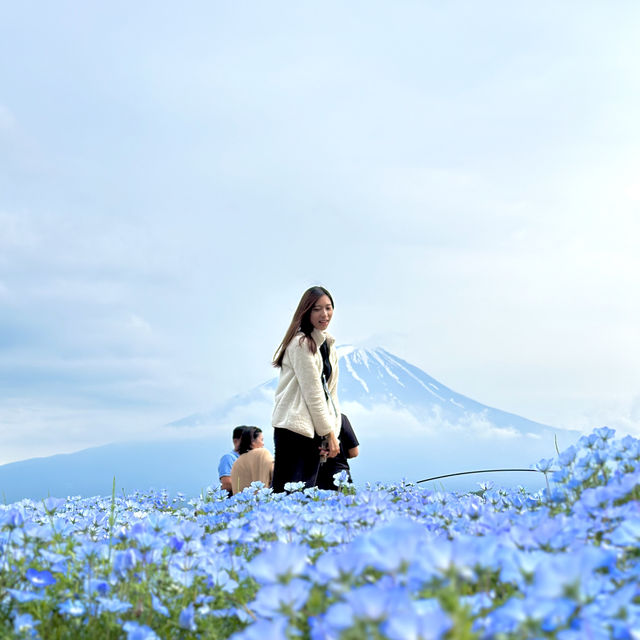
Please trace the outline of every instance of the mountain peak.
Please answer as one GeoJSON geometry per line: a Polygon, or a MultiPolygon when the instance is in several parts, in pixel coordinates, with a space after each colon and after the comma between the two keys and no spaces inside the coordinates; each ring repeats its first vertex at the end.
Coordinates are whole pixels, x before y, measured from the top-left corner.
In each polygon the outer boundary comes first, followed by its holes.
{"type": "Polygon", "coordinates": [[[337,354],[339,359],[346,357],[357,357],[366,358],[368,355],[371,356],[375,354],[382,354],[386,353],[383,348],[376,346],[369,346],[349,344],[339,345],[336,348],[337,354]]]}
{"type": "Polygon", "coordinates": [[[357,350],[359,349],[354,345],[346,344],[348,345],[340,345],[336,347],[337,354],[339,359],[347,356],[357,350]]]}

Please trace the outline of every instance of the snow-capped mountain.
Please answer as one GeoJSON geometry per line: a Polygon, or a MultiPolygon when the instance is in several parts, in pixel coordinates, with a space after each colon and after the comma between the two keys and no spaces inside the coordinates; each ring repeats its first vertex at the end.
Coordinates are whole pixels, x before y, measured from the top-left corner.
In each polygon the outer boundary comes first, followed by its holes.
{"type": "MultiPolygon", "coordinates": [[[[516,415],[489,407],[456,392],[439,382],[417,367],[381,348],[368,349],[342,345],[338,350],[340,371],[339,384],[339,396],[344,412],[350,414],[354,411],[399,413],[411,415],[418,424],[434,429],[476,426],[539,435],[551,428],[516,415]]],[[[241,419],[243,408],[246,412],[247,419],[268,426],[277,381],[276,377],[247,392],[237,395],[208,412],[195,414],[171,423],[172,427],[182,427],[220,424],[228,421],[231,416],[241,419]]]]}
{"type": "Polygon", "coordinates": [[[519,416],[484,405],[452,390],[415,366],[381,348],[369,350],[345,347],[340,350],[340,398],[348,403],[356,402],[366,407],[386,405],[395,409],[408,411],[419,421],[432,425],[443,424],[464,426],[475,420],[488,423],[499,429],[515,429],[523,433],[538,433],[548,427],[519,416]]]}

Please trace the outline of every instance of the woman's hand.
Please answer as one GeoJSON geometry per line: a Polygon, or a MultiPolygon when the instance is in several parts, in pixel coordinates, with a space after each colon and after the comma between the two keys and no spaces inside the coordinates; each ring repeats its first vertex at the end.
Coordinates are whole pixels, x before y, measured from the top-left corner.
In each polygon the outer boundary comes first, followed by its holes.
{"type": "Polygon", "coordinates": [[[338,454],[340,449],[338,440],[332,431],[328,436],[328,440],[329,448],[328,457],[333,458],[338,454]]]}

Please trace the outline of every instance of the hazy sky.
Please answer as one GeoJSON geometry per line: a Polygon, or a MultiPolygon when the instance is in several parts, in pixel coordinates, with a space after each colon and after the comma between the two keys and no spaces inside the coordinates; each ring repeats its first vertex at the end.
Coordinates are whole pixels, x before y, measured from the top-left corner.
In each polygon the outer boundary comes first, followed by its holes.
{"type": "Polygon", "coordinates": [[[635,2],[292,2],[78,2],[4,2],[0,22],[0,463],[156,432],[164,423],[208,407],[273,376],[270,360],[304,288],[321,282],[332,291],[337,306],[331,330],[339,342],[381,346],[415,364],[447,386],[480,402],[555,426],[610,426],[640,435],[640,38],[640,6],[635,2]]]}

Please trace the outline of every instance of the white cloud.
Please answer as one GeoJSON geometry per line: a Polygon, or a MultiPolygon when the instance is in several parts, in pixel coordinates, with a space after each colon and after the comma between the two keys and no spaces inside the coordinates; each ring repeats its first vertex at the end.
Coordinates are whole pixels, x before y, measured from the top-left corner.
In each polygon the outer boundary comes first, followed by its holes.
{"type": "Polygon", "coordinates": [[[616,436],[630,435],[640,438],[640,394],[634,393],[632,394],[607,394],[606,398],[586,399],[584,405],[583,410],[577,417],[578,424],[585,432],[597,427],[607,426],[616,430],[616,436]]]}
{"type": "Polygon", "coordinates": [[[67,405],[41,401],[36,403],[31,399],[16,399],[4,400],[0,415],[0,438],[3,444],[0,454],[0,464],[31,458],[71,452],[112,442],[135,439],[153,439],[158,431],[162,413],[149,408],[135,413],[116,409],[106,410],[99,408],[71,408],[67,405]]]}
{"type": "Polygon", "coordinates": [[[357,403],[344,401],[341,405],[341,411],[347,415],[359,439],[364,440],[368,438],[383,439],[395,434],[393,437],[402,436],[434,435],[436,432],[433,424],[426,424],[421,422],[407,410],[398,411],[388,406],[376,406],[368,409],[357,403]]]}

